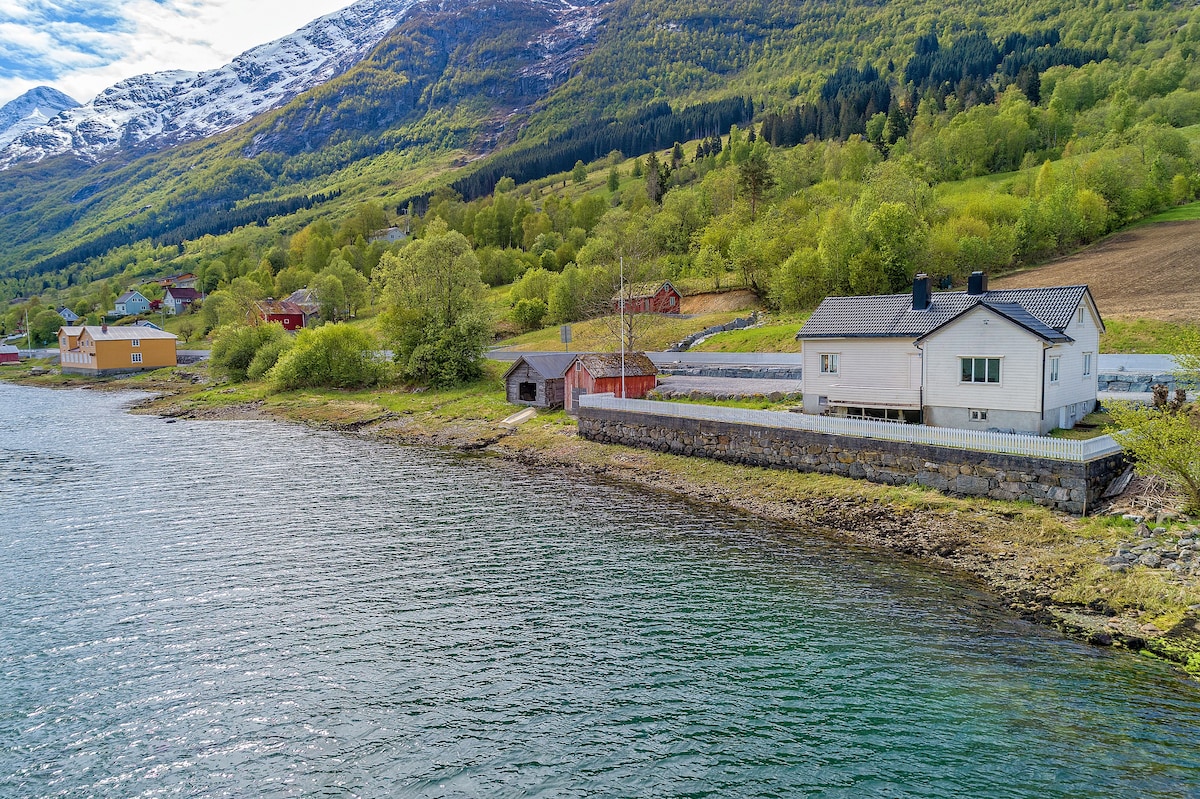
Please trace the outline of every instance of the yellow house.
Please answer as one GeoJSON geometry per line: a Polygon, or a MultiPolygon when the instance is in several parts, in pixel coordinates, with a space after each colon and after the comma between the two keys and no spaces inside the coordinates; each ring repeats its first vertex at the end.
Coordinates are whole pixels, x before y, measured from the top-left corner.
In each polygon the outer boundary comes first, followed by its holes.
{"type": "Polygon", "coordinates": [[[64,327],[59,330],[60,365],[63,372],[96,376],[176,366],[176,335],[153,328],[141,326],[103,326],[64,327]],[[73,340],[73,331],[78,331],[73,340]]]}

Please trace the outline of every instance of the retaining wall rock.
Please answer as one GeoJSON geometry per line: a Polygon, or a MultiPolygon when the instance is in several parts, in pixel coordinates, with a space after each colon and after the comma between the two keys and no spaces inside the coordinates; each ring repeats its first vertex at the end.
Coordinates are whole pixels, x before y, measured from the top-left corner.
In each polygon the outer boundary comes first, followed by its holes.
{"type": "Polygon", "coordinates": [[[978,452],[920,444],[911,444],[804,431],[580,407],[578,421],[580,434],[591,440],[743,464],[841,475],[889,485],[920,484],[951,494],[1030,502],[1080,516],[1095,508],[1105,488],[1126,468],[1125,456],[1117,454],[1086,463],[978,452]]]}

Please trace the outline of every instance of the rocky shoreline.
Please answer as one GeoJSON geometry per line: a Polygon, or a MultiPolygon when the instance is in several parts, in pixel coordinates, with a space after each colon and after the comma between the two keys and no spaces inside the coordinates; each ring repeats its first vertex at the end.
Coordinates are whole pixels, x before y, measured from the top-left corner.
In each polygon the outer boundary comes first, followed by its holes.
{"type": "Polygon", "coordinates": [[[1129,558],[1148,567],[1149,554],[1187,568],[1180,579],[1193,580],[1200,549],[1196,535],[1171,539],[1160,532],[1123,542],[1113,548],[1082,551],[1089,543],[1079,536],[1075,561],[1061,568],[1022,541],[1023,510],[1008,511],[994,503],[975,507],[969,502],[913,492],[883,499],[866,487],[860,497],[843,483],[836,493],[820,486],[797,489],[794,473],[655,453],[587,441],[578,436],[574,424],[545,425],[534,432],[507,429],[484,419],[449,419],[421,413],[394,413],[371,404],[348,401],[349,408],[313,403],[282,406],[260,400],[214,404],[193,401],[187,386],[103,385],[105,389],[157,391],[157,396],[139,401],[131,410],[172,419],[277,419],[360,436],[384,443],[445,448],[497,457],[540,470],[550,469],[667,492],[691,502],[717,505],[777,523],[819,532],[835,543],[861,545],[953,569],[974,577],[983,589],[1024,620],[1054,627],[1077,640],[1152,654],[1179,665],[1200,678],[1200,605],[1192,605],[1164,631],[1132,610],[1116,611],[1102,600],[1074,603],[1054,600],[1088,558],[1104,571],[1118,573],[1134,567],[1129,558]]]}

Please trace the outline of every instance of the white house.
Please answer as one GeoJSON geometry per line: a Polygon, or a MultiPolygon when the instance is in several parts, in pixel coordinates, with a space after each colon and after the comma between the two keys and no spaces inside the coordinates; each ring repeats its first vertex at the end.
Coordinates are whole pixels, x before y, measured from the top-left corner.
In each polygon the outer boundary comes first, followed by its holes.
{"type": "Polygon", "coordinates": [[[935,426],[1045,434],[1055,427],[1070,428],[1096,405],[1098,337],[1105,327],[1087,285],[988,291],[986,274],[972,273],[966,291],[931,292],[928,276],[918,274],[911,294],[826,298],[797,334],[803,345],[803,389],[805,413],[917,422],[935,426]]]}

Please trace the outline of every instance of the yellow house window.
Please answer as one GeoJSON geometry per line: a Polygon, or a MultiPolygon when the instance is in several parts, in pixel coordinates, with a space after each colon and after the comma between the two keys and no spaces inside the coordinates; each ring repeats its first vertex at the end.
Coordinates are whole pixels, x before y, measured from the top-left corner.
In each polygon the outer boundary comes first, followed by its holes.
{"type": "Polygon", "coordinates": [[[142,353],[131,353],[131,362],[136,364],[138,363],[142,363],[142,353]]]}
{"type": "Polygon", "coordinates": [[[132,339],[131,342],[131,346],[134,347],[140,347],[140,339],[132,339]]]}

